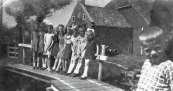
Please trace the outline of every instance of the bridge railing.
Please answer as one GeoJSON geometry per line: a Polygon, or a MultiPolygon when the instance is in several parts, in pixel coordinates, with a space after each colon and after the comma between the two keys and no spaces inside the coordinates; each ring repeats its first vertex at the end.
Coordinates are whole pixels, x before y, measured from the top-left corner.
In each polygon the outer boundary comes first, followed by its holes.
{"type": "Polygon", "coordinates": [[[18,58],[19,54],[18,49],[18,45],[16,44],[7,44],[7,57],[10,58],[16,58],[14,59],[18,58]]]}

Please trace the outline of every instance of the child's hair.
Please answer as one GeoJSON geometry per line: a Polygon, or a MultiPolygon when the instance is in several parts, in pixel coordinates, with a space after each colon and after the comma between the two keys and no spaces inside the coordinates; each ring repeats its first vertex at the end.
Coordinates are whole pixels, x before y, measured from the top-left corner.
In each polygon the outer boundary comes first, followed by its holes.
{"type": "Polygon", "coordinates": [[[145,28],[144,29],[141,33],[139,37],[140,42],[141,41],[145,41],[152,40],[157,38],[163,34],[163,30],[161,28],[154,26],[150,26],[145,28]]]}
{"type": "Polygon", "coordinates": [[[168,41],[164,43],[166,43],[166,48],[164,49],[165,53],[169,59],[171,57],[172,49],[172,39],[168,39],[169,33],[168,35],[168,31],[165,31],[159,27],[155,26],[148,26],[150,27],[144,28],[144,29],[141,33],[139,37],[139,40],[142,42],[147,42],[147,43],[152,41],[153,40],[157,39],[158,37],[163,36],[164,41],[168,41]]]}
{"type": "Polygon", "coordinates": [[[48,25],[48,29],[49,27],[52,31],[53,27],[52,25],[48,25]]]}

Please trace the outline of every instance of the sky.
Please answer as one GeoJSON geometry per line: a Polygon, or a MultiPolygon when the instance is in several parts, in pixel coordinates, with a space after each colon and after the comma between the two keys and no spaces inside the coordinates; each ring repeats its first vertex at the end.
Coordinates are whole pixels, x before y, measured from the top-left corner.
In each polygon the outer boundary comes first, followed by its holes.
{"type": "MultiPolygon", "coordinates": [[[[62,9],[58,10],[55,11],[52,15],[53,16],[47,17],[46,18],[44,21],[45,22],[48,24],[53,24],[53,26],[56,26],[60,24],[66,25],[68,22],[75,7],[76,3],[77,2],[73,2],[69,5],[68,5],[62,9]]],[[[15,17],[9,16],[7,13],[6,15],[5,8],[3,8],[3,23],[4,23],[9,27],[17,26],[16,25],[17,23],[16,22],[14,18],[15,17]]],[[[103,7],[108,4],[111,0],[87,0],[84,2],[88,5],[94,6],[103,7]]],[[[3,7],[4,7],[8,6],[11,2],[16,1],[18,0],[3,0],[4,4],[3,7]]]]}

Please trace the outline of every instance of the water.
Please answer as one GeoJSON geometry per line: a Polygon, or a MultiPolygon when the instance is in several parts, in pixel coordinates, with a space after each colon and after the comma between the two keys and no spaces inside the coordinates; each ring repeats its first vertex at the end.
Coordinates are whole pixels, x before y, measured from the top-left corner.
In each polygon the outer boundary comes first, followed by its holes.
{"type": "Polygon", "coordinates": [[[7,71],[2,68],[0,68],[0,91],[46,91],[46,88],[51,86],[49,85],[51,84],[47,83],[43,82],[29,77],[25,76],[15,73],[7,71]]]}

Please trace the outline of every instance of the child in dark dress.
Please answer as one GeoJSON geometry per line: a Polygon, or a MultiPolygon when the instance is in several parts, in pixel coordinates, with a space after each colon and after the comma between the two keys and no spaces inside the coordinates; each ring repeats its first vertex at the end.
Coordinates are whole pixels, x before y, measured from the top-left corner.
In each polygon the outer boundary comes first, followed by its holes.
{"type": "Polygon", "coordinates": [[[38,68],[36,67],[36,63],[38,51],[38,44],[39,40],[38,35],[38,27],[36,24],[34,31],[32,33],[31,38],[31,42],[33,55],[33,69],[34,69],[38,68]]]}
{"type": "Polygon", "coordinates": [[[72,44],[71,39],[71,35],[70,31],[71,33],[70,27],[67,27],[67,31],[66,29],[67,33],[65,36],[65,47],[63,51],[62,60],[63,69],[62,74],[66,74],[67,70],[67,60],[68,62],[71,58],[72,51],[71,47],[72,45],[70,44],[72,44]]]}
{"type": "Polygon", "coordinates": [[[85,54],[84,59],[85,57],[85,65],[83,75],[79,78],[84,79],[86,79],[88,75],[89,63],[90,61],[95,60],[95,59],[99,52],[98,48],[99,49],[98,47],[97,49],[98,46],[96,41],[95,34],[93,30],[87,30],[87,42],[85,54]]]}
{"type": "Polygon", "coordinates": [[[58,37],[59,33],[58,35],[59,31],[57,26],[54,32],[53,40],[54,42],[52,51],[51,56],[54,56],[55,60],[54,65],[52,68],[54,70],[55,70],[57,65],[58,61],[57,55],[59,51],[59,41],[58,37]]]}
{"type": "MultiPolygon", "coordinates": [[[[39,27],[39,31],[38,35],[39,39],[38,50],[38,55],[37,64],[37,68],[41,69],[41,65],[38,64],[40,64],[40,60],[44,61],[43,60],[43,56],[44,48],[44,31],[40,28],[39,27]]],[[[43,67],[43,66],[42,65],[42,67],[43,67]]]]}

